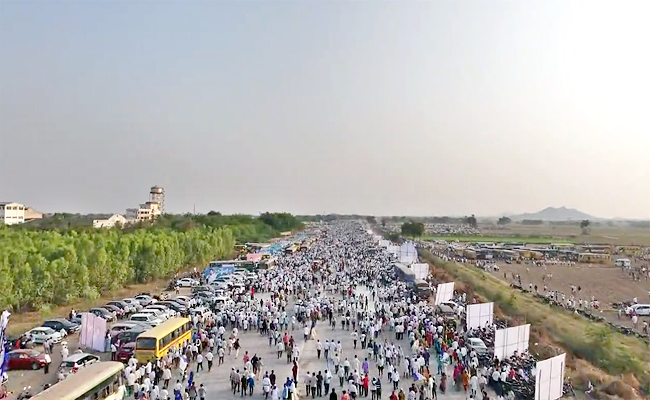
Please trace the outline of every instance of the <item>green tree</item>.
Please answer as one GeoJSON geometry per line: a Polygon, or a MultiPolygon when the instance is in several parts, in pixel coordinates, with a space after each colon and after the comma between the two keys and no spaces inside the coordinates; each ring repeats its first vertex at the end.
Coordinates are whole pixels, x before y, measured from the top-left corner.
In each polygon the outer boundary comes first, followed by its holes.
{"type": "Polygon", "coordinates": [[[474,228],[477,228],[477,220],[474,214],[473,214],[470,216],[465,218],[465,222],[474,228]]]}
{"type": "Polygon", "coordinates": [[[506,225],[511,223],[512,222],[510,218],[505,216],[503,216],[499,218],[497,222],[498,225],[506,225]]]}
{"type": "Polygon", "coordinates": [[[406,236],[419,237],[424,234],[424,224],[420,222],[408,221],[401,224],[401,230],[402,234],[406,236]]]}
{"type": "Polygon", "coordinates": [[[580,226],[583,235],[588,235],[589,233],[588,227],[590,226],[590,221],[588,220],[582,220],[580,224],[580,226]]]}

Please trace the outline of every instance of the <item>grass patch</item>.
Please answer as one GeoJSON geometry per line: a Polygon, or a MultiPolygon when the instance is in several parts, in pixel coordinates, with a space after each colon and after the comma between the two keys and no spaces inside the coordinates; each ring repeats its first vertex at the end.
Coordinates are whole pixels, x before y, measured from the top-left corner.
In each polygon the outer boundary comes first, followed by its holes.
{"type": "Polygon", "coordinates": [[[482,236],[423,236],[421,239],[431,241],[442,240],[449,242],[453,241],[464,242],[486,242],[509,243],[543,244],[574,244],[578,242],[574,241],[569,241],[565,238],[560,239],[552,237],[531,236],[527,237],[523,236],[482,236]]]}
{"type": "Polygon", "coordinates": [[[556,343],[564,348],[569,354],[588,361],[595,366],[612,375],[633,374],[646,392],[650,387],[650,349],[648,343],[634,337],[628,337],[614,330],[605,324],[593,322],[570,312],[554,308],[540,302],[531,295],[511,288],[508,284],[481,270],[453,262],[446,262],[426,251],[420,251],[420,255],[433,266],[444,269],[448,273],[497,305],[502,311],[511,316],[521,318],[533,326],[542,330],[556,343]]]}

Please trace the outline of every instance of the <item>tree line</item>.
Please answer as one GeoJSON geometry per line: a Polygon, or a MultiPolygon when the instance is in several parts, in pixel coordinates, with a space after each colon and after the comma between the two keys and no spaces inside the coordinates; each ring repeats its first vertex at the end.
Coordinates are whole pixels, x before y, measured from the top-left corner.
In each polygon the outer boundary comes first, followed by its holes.
{"type": "Polygon", "coordinates": [[[291,214],[268,214],[263,217],[209,215],[164,215],[152,223],[147,222],[114,229],[95,229],[84,226],[74,228],[61,221],[61,229],[49,229],[36,226],[0,226],[0,308],[21,311],[28,309],[37,309],[48,304],[60,305],[79,298],[97,298],[102,291],[116,289],[131,283],[141,283],[160,278],[168,277],[183,268],[192,266],[205,265],[211,260],[231,257],[236,241],[262,241],[278,235],[280,230],[292,230],[302,226],[291,214]]]}

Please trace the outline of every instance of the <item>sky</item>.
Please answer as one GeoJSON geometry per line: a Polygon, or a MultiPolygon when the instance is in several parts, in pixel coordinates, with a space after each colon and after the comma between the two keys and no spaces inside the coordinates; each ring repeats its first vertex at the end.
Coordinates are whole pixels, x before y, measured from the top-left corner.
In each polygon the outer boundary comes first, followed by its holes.
{"type": "Polygon", "coordinates": [[[569,206],[599,217],[650,218],[650,55],[648,48],[650,3],[646,1],[295,1],[16,1],[0,1],[0,201],[16,201],[46,212],[121,212],[146,201],[151,185],[165,187],[167,212],[253,213],[280,210],[297,214],[352,213],[375,215],[466,215],[497,216],[503,213],[534,212],[549,206],[569,206]]]}

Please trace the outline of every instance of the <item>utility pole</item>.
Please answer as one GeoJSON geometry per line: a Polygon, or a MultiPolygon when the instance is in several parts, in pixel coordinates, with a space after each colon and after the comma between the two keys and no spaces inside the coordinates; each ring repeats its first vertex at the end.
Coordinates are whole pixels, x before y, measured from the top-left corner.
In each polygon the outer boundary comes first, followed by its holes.
{"type": "Polygon", "coordinates": [[[193,207],[193,214],[196,215],[196,205],[194,202],[193,207]]]}

